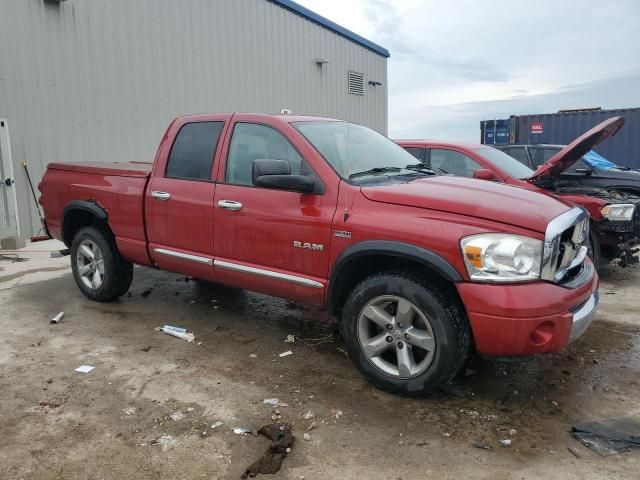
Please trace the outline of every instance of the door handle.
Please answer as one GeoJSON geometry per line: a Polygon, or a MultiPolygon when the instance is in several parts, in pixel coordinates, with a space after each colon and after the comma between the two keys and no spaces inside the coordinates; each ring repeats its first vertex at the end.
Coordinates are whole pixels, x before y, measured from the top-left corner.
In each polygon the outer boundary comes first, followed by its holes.
{"type": "Polygon", "coordinates": [[[237,211],[241,210],[243,208],[243,204],[242,203],[230,200],[220,200],[217,204],[219,208],[226,209],[226,210],[237,211]]]}
{"type": "Polygon", "coordinates": [[[151,196],[156,199],[164,201],[168,200],[171,198],[171,194],[166,192],[158,191],[151,191],[151,196]]]}

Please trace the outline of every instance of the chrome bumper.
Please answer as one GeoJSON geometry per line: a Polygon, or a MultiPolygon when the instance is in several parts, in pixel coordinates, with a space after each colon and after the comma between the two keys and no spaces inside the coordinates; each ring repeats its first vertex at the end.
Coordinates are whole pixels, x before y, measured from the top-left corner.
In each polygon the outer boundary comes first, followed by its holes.
{"type": "Polygon", "coordinates": [[[596,314],[599,303],[599,293],[596,289],[592,294],[590,298],[576,310],[573,313],[573,323],[569,341],[570,343],[582,335],[594,319],[596,314]]]}

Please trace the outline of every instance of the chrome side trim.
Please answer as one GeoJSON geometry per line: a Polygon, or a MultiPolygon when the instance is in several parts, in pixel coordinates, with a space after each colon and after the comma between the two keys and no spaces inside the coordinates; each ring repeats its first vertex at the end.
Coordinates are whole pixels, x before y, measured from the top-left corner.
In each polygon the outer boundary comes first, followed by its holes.
{"type": "Polygon", "coordinates": [[[599,292],[596,290],[586,302],[573,312],[573,322],[569,340],[569,342],[572,342],[583,334],[594,319],[596,314],[599,303],[599,292]]]}
{"type": "MultiPolygon", "coordinates": [[[[585,209],[575,207],[553,219],[548,225],[546,230],[542,258],[541,279],[553,282],[559,281],[564,275],[567,269],[561,272],[557,272],[558,257],[560,250],[560,240],[563,232],[582,221],[588,221],[589,216],[585,209]]],[[[588,236],[588,222],[585,228],[588,236]]]]}
{"type": "Polygon", "coordinates": [[[300,285],[313,288],[322,288],[325,286],[322,283],[303,277],[277,272],[270,270],[263,269],[252,267],[220,260],[215,260],[213,263],[214,267],[261,276],[300,285]]]}
{"type": "Polygon", "coordinates": [[[161,248],[154,248],[154,252],[159,254],[178,258],[190,261],[197,263],[207,264],[211,266],[214,262],[213,259],[185,253],[180,252],[172,250],[161,248]]]}

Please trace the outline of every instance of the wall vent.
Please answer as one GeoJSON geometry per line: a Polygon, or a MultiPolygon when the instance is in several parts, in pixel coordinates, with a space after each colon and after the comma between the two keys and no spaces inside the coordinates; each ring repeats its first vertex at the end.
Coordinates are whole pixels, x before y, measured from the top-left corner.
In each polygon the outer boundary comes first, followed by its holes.
{"type": "Polygon", "coordinates": [[[348,93],[356,95],[364,95],[364,74],[355,72],[348,71],[348,93]]]}

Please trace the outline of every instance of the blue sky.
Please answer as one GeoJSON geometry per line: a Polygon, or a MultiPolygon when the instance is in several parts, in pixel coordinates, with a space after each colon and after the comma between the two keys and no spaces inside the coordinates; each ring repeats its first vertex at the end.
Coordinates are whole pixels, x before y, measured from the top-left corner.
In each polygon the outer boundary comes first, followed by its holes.
{"type": "Polygon", "coordinates": [[[550,113],[560,109],[598,106],[608,108],[640,107],[640,0],[619,0],[608,2],[590,0],[481,2],[468,0],[443,1],[421,0],[297,0],[301,4],[387,48],[391,54],[388,65],[389,79],[389,136],[399,138],[437,138],[454,140],[479,141],[479,120],[507,117],[511,114],[550,113]]]}

